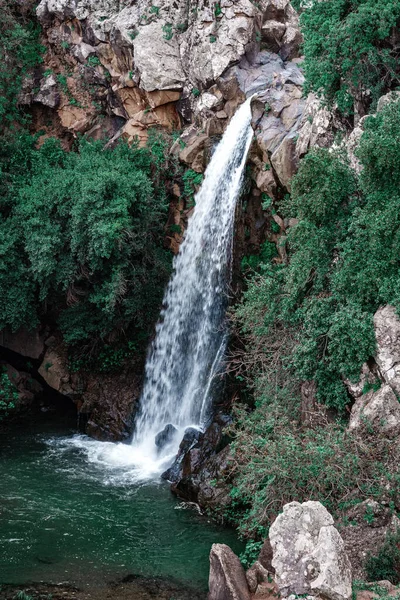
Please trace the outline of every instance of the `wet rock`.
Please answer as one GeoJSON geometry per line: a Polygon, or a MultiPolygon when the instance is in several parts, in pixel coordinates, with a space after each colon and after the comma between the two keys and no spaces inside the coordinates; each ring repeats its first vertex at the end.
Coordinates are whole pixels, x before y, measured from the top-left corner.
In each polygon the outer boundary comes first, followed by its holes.
{"type": "Polygon", "coordinates": [[[213,544],[210,555],[210,567],[208,600],[250,600],[250,593],[247,582],[245,573],[239,559],[228,546],[221,544],[213,544]]]}
{"type": "Polygon", "coordinates": [[[269,536],[273,552],[273,559],[272,563],[275,569],[275,578],[282,596],[306,594],[319,595],[330,600],[349,600],[352,596],[352,575],[350,563],[345,551],[343,540],[333,525],[333,518],[321,503],[310,501],[302,504],[293,502],[284,506],[283,513],[278,516],[270,529],[269,536]]]}
{"type": "Polygon", "coordinates": [[[352,408],[349,425],[349,431],[354,432],[375,434],[378,432],[390,438],[397,437],[400,433],[400,404],[390,385],[384,385],[377,391],[371,391],[357,399],[352,408]]]}
{"type": "Polygon", "coordinates": [[[174,437],[176,436],[177,430],[172,424],[167,424],[164,429],[155,436],[155,444],[159,450],[160,450],[173,441],[174,437]]]}
{"type": "Polygon", "coordinates": [[[266,538],[261,549],[258,559],[258,561],[268,572],[274,573],[274,568],[272,564],[273,552],[270,540],[266,538]]]}
{"type": "Polygon", "coordinates": [[[39,373],[50,387],[64,395],[74,395],[74,390],[71,384],[71,375],[68,370],[67,366],[68,362],[66,354],[66,350],[62,344],[59,344],[48,348],[38,371],[39,373]]]}
{"type": "Polygon", "coordinates": [[[173,483],[177,483],[183,476],[183,470],[182,463],[187,453],[197,444],[204,434],[199,429],[193,428],[187,428],[185,431],[184,436],[180,444],[177,456],[174,462],[168,470],[163,473],[161,477],[173,483]]]}
{"type": "Polygon", "coordinates": [[[31,331],[26,328],[21,328],[15,332],[13,332],[7,328],[0,331],[0,345],[23,356],[35,359],[39,359],[44,353],[46,349],[44,332],[37,328],[31,331]]]}

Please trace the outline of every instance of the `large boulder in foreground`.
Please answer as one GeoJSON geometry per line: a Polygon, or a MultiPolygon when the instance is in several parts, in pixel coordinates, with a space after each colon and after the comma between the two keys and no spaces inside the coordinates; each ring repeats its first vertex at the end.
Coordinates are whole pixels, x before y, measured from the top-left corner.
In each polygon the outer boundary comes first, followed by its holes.
{"type": "Polygon", "coordinates": [[[283,511],[271,526],[269,536],[273,552],[272,564],[275,570],[275,580],[278,585],[281,596],[286,597],[292,594],[299,595],[303,594],[318,595],[330,600],[350,600],[352,596],[352,575],[350,563],[345,551],[343,540],[334,526],[333,518],[320,502],[309,501],[302,504],[295,502],[285,505],[283,511]]]}
{"type": "Polygon", "coordinates": [[[250,600],[251,597],[246,578],[245,572],[238,557],[234,553],[226,544],[213,544],[210,555],[210,567],[208,600],[250,600]]]}

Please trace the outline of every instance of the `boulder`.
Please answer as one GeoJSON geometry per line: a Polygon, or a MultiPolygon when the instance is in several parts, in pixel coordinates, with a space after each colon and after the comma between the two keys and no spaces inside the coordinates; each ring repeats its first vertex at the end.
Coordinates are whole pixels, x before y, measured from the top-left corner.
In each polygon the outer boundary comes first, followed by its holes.
{"type": "Polygon", "coordinates": [[[54,76],[51,75],[41,80],[40,88],[33,98],[34,102],[40,103],[51,108],[55,108],[59,105],[60,101],[60,95],[57,89],[57,82],[54,76]]]}
{"type": "Polygon", "coordinates": [[[0,333],[0,345],[21,355],[27,357],[34,359],[38,359],[45,353],[45,337],[39,328],[35,329],[31,331],[26,328],[21,328],[15,332],[13,332],[9,329],[5,328],[0,333]]]}
{"type": "Polygon", "coordinates": [[[186,78],[182,66],[178,42],[176,35],[169,39],[165,32],[165,25],[160,20],[141,28],[139,35],[134,39],[134,47],[135,65],[139,72],[140,76],[140,86],[145,90],[149,92],[156,90],[182,90],[186,78]]]}
{"type": "Polygon", "coordinates": [[[245,572],[241,564],[239,559],[229,547],[224,544],[213,544],[210,554],[210,567],[208,600],[250,600],[251,597],[246,578],[245,572]]]}
{"type": "Polygon", "coordinates": [[[349,425],[349,431],[354,432],[367,432],[375,433],[379,432],[389,438],[393,438],[400,435],[400,404],[390,385],[384,385],[377,391],[371,391],[358,398],[352,408],[349,425]]]}
{"type": "Polygon", "coordinates": [[[162,431],[158,433],[155,437],[155,444],[160,451],[173,440],[178,430],[171,424],[167,424],[162,431]]]}
{"type": "Polygon", "coordinates": [[[260,584],[269,583],[270,578],[269,575],[269,571],[257,560],[246,572],[246,578],[250,592],[255,593],[260,584]]]}
{"type": "Polygon", "coordinates": [[[377,347],[376,360],[383,378],[393,389],[398,394],[400,394],[400,320],[394,307],[389,304],[378,309],[374,316],[374,324],[377,347]]]}
{"type": "Polygon", "coordinates": [[[351,566],[345,550],[343,540],[334,526],[333,518],[320,502],[309,501],[302,504],[293,502],[284,506],[283,513],[278,516],[270,529],[269,536],[273,552],[272,564],[275,570],[275,579],[281,595],[286,597],[292,594],[309,594],[323,597],[329,600],[350,600],[352,596],[352,575],[351,566]]]}
{"type": "Polygon", "coordinates": [[[39,373],[50,387],[64,395],[73,395],[74,391],[71,385],[71,375],[68,370],[67,366],[68,362],[66,356],[64,347],[60,346],[50,347],[47,350],[38,371],[39,373]]]}
{"type": "Polygon", "coordinates": [[[180,444],[178,452],[174,462],[169,469],[162,474],[161,477],[173,483],[177,483],[182,477],[182,463],[186,455],[198,442],[201,437],[203,437],[203,433],[198,429],[190,427],[185,430],[183,439],[180,444]]]}

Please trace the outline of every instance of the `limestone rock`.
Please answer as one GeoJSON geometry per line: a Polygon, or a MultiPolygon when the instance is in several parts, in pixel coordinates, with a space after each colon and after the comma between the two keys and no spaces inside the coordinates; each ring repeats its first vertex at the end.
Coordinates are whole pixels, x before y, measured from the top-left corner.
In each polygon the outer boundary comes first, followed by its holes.
{"type": "Polygon", "coordinates": [[[145,91],[164,90],[178,90],[182,89],[185,81],[185,74],[182,67],[178,43],[176,37],[167,40],[163,30],[163,26],[161,22],[154,22],[141,29],[139,34],[134,41],[134,49],[135,63],[140,75],[140,85],[145,91]]]}
{"type": "Polygon", "coordinates": [[[269,582],[269,573],[267,569],[257,560],[246,572],[246,578],[250,592],[255,593],[260,584],[267,583],[269,582]]]}
{"type": "Polygon", "coordinates": [[[295,152],[295,140],[293,136],[286,136],[271,157],[271,162],[280,181],[283,186],[290,191],[292,178],[296,172],[297,168],[297,162],[295,152]]]}
{"type": "Polygon", "coordinates": [[[295,502],[285,505],[283,511],[271,526],[269,536],[273,551],[273,559],[272,563],[275,569],[275,578],[282,596],[306,594],[319,595],[330,600],[350,600],[352,593],[352,576],[350,562],[345,552],[343,540],[333,525],[333,518],[320,502],[309,501],[302,504],[295,502]]]}
{"type": "Polygon", "coordinates": [[[250,594],[244,570],[239,559],[228,546],[221,544],[213,544],[210,555],[210,567],[208,600],[250,600],[250,594]]]}
{"type": "Polygon", "coordinates": [[[359,398],[363,395],[363,391],[366,385],[371,387],[379,381],[375,373],[371,369],[368,363],[364,363],[361,368],[361,373],[359,381],[355,383],[347,379],[344,379],[344,382],[347,388],[351,395],[355,398],[359,398]]]}
{"type": "Polygon", "coordinates": [[[34,101],[42,104],[51,108],[54,108],[58,106],[60,101],[60,95],[57,90],[57,82],[54,76],[50,75],[41,81],[40,88],[37,94],[33,98],[34,101]]]}
{"type": "Polygon", "coordinates": [[[349,431],[356,432],[379,432],[387,437],[392,438],[400,435],[400,404],[390,385],[384,385],[377,391],[371,391],[357,399],[352,408],[349,425],[349,431]]]}
{"type": "Polygon", "coordinates": [[[63,355],[63,350],[56,347],[49,347],[46,352],[38,371],[39,373],[50,387],[64,395],[70,395],[74,393],[74,391],[71,385],[71,378],[66,366],[67,361],[63,355]]]}
{"type": "Polygon", "coordinates": [[[326,147],[330,147],[333,142],[332,124],[333,116],[325,107],[321,106],[320,100],[313,94],[309,94],[306,100],[303,113],[300,124],[296,146],[296,154],[299,159],[306,154],[309,149],[315,146],[326,147]]]}
{"type": "Polygon", "coordinates": [[[376,360],[383,378],[393,389],[398,394],[400,394],[400,320],[393,306],[388,305],[378,309],[374,316],[374,323],[377,346],[376,360]]]}
{"type": "Polygon", "coordinates": [[[62,126],[76,133],[82,133],[89,129],[91,125],[92,121],[92,115],[82,108],[72,105],[66,104],[59,109],[58,112],[62,126]]]}
{"type": "Polygon", "coordinates": [[[379,112],[386,106],[392,102],[397,102],[400,98],[400,92],[397,91],[395,92],[392,91],[385,95],[380,98],[378,102],[377,108],[377,112],[379,112]]]}

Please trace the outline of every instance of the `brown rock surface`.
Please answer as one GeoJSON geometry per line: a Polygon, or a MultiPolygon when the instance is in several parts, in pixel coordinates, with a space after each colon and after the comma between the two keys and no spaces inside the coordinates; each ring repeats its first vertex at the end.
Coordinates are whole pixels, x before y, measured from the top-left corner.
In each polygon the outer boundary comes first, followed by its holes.
{"type": "Polygon", "coordinates": [[[248,587],[245,573],[239,559],[228,546],[221,544],[213,544],[210,555],[210,567],[208,600],[250,600],[251,596],[248,587]]]}

